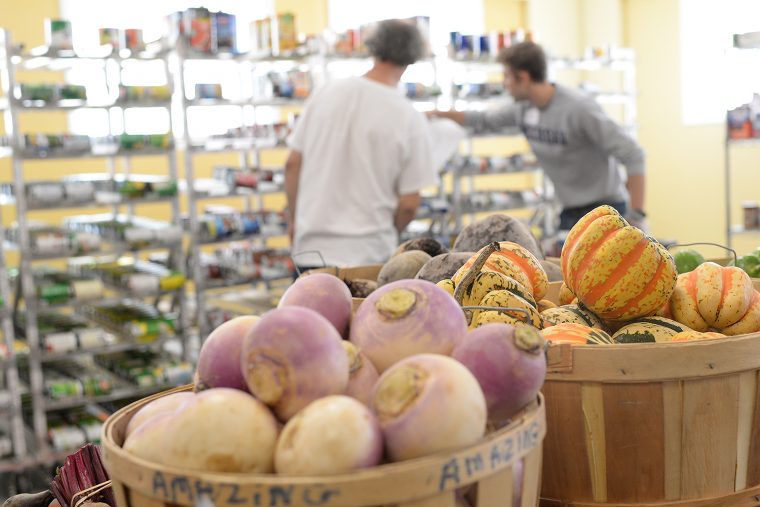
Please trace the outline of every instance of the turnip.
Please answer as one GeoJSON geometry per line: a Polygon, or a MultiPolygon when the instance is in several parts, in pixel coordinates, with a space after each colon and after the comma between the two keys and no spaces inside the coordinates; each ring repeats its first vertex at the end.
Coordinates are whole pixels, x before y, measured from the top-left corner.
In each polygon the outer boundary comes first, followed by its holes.
{"type": "Polygon", "coordinates": [[[133,415],[129,422],[125,431],[125,437],[127,437],[141,425],[149,419],[158,414],[165,413],[173,413],[185,402],[196,396],[190,392],[177,392],[156,399],[145,405],[133,415]]]}
{"type": "Polygon", "coordinates": [[[346,351],[349,363],[349,379],[345,394],[354,398],[360,401],[370,407],[374,386],[379,377],[377,370],[368,358],[362,353],[351,343],[343,340],[342,345],[346,351]]]}
{"type": "MultiPolygon", "coordinates": [[[[156,424],[166,424],[164,451],[158,460],[161,464],[208,472],[266,473],[272,472],[274,451],[279,430],[277,421],[265,405],[247,393],[228,388],[216,388],[201,392],[168,418],[156,424]]],[[[132,438],[138,438],[137,431],[132,438]]]]}
{"type": "Polygon", "coordinates": [[[291,475],[322,475],[335,474],[379,465],[383,454],[383,444],[381,432],[375,416],[365,405],[351,397],[340,395],[326,397],[313,402],[297,414],[286,424],[278,441],[275,453],[275,469],[277,473],[291,475]]]}
{"type": "Polygon", "coordinates": [[[350,339],[372,362],[379,372],[383,372],[396,362],[412,355],[424,353],[450,354],[456,341],[467,333],[467,323],[461,308],[451,295],[431,282],[416,280],[402,280],[388,284],[374,291],[358,309],[351,326],[350,339]]]}
{"type": "Polygon", "coordinates": [[[128,436],[123,444],[123,448],[128,452],[138,457],[154,463],[161,463],[164,455],[166,454],[166,449],[170,436],[172,420],[175,414],[171,412],[161,412],[154,415],[135,428],[128,436]]]}
{"type": "Polygon", "coordinates": [[[197,372],[196,390],[201,391],[208,388],[227,387],[247,391],[247,386],[239,366],[243,339],[252,326],[260,319],[256,316],[243,316],[234,318],[220,325],[207,337],[202,346],[199,353],[197,372]]]}
{"type": "Polygon", "coordinates": [[[296,306],[310,308],[325,317],[335,328],[341,336],[346,336],[352,311],[352,295],[345,282],[335,276],[325,273],[314,273],[300,278],[293,283],[285,292],[279,301],[278,308],[289,306],[296,306]]]}
{"type": "Polygon", "coordinates": [[[487,414],[486,402],[478,382],[469,370],[457,361],[449,357],[433,354],[421,354],[404,359],[382,374],[376,385],[373,396],[373,409],[377,415],[384,437],[388,454],[393,461],[410,459],[442,451],[458,449],[475,443],[485,434],[487,414]]]}
{"type": "Polygon", "coordinates": [[[540,332],[528,326],[515,327],[508,324],[495,323],[484,325],[473,330],[462,340],[458,342],[452,354],[453,358],[459,361],[470,370],[478,381],[483,391],[487,403],[489,419],[496,422],[505,421],[535,399],[543,383],[546,372],[546,362],[544,354],[545,342],[540,332]]]}
{"type": "Polygon", "coordinates": [[[270,407],[282,421],[286,421],[311,402],[325,396],[344,393],[348,382],[349,372],[348,357],[341,344],[342,338],[328,320],[314,310],[296,306],[287,306],[267,312],[245,337],[240,366],[251,393],[270,407]]]}

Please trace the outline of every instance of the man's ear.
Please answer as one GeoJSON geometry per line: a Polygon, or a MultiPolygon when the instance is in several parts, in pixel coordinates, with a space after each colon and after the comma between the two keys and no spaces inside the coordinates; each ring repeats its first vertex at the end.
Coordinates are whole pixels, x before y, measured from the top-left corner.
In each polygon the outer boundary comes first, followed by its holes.
{"type": "Polygon", "coordinates": [[[520,83],[527,83],[531,81],[530,73],[528,71],[524,70],[519,70],[515,73],[517,77],[517,81],[520,83]]]}

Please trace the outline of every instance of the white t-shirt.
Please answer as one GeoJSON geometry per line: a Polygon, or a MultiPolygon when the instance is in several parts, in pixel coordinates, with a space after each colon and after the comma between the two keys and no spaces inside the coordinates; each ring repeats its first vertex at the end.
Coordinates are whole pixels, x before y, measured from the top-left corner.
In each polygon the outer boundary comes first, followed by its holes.
{"type": "Polygon", "coordinates": [[[394,220],[399,195],[415,192],[437,183],[438,177],[433,167],[430,139],[425,117],[415,110],[399,90],[363,77],[355,77],[329,83],[313,94],[307,103],[290,140],[290,147],[303,155],[297,196],[293,256],[299,265],[319,265],[323,262],[318,255],[306,252],[318,251],[327,265],[350,266],[384,262],[392,254],[398,243],[394,220]]]}

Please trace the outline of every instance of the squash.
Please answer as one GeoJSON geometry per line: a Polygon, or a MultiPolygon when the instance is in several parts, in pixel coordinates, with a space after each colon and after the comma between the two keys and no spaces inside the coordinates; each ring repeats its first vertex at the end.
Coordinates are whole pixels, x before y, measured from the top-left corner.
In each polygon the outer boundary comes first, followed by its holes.
{"type": "Polygon", "coordinates": [[[598,329],[603,329],[604,327],[601,320],[591,312],[585,308],[576,304],[568,304],[555,308],[551,308],[540,312],[543,318],[546,326],[551,326],[566,323],[575,323],[598,329]]]}
{"type": "Polygon", "coordinates": [[[496,290],[488,293],[481,302],[481,306],[501,308],[516,308],[523,311],[510,312],[495,310],[474,310],[472,316],[470,328],[472,329],[488,323],[497,322],[502,322],[514,325],[519,324],[527,324],[539,329],[543,329],[543,319],[537,309],[528,301],[507,290],[496,290]]]}
{"type": "MultiPolygon", "coordinates": [[[[548,289],[548,278],[538,259],[527,249],[515,243],[503,241],[498,243],[500,249],[490,254],[481,271],[493,271],[501,273],[513,279],[530,290],[533,297],[536,301],[544,298],[548,289]]],[[[454,282],[458,285],[475,262],[483,248],[462,265],[452,278],[454,282]]]]}
{"type": "Polygon", "coordinates": [[[627,324],[613,334],[612,338],[617,343],[625,344],[632,343],[645,343],[664,342],[671,341],[677,334],[692,331],[688,327],[683,325],[678,322],[663,317],[654,316],[638,319],[627,324]]]}
{"type": "Polygon", "coordinates": [[[560,285],[559,294],[559,299],[560,305],[573,304],[577,299],[575,295],[570,290],[564,282],[560,285]]]}
{"type": "Polygon", "coordinates": [[[718,338],[725,337],[725,335],[720,333],[712,332],[707,332],[703,333],[693,330],[689,330],[677,334],[673,336],[671,340],[672,342],[693,341],[712,339],[718,338]]]}
{"type": "Polygon", "coordinates": [[[724,267],[712,262],[705,262],[691,272],[679,275],[675,290],[670,300],[670,311],[676,320],[699,332],[704,332],[710,329],[727,330],[726,334],[738,334],[756,331],[760,325],[758,313],[759,309],[751,279],[747,273],[736,267],[724,267]],[[751,306],[753,311],[749,312],[751,306]]]}
{"type": "Polygon", "coordinates": [[[604,330],[589,327],[581,324],[573,323],[564,323],[545,328],[541,332],[545,339],[549,342],[556,344],[589,345],[608,345],[613,343],[612,338],[604,330]]]}
{"type": "Polygon", "coordinates": [[[660,244],[640,230],[628,224],[616,210],[609,206],[600,206],[587,214],[573,227],[568,235],[561,254],[561,263],[566,285],[583,305],[604,320],[622,322],[654,314],[668,301],[675,287],[677,277],[676,266],[670,253],[660,244]]]}

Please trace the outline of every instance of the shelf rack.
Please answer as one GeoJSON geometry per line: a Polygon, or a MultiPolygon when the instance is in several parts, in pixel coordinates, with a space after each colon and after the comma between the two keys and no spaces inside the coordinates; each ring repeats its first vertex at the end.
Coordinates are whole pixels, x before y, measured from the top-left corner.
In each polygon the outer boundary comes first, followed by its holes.
{"type": "MultiPolygon", "coordinates": [[[[14,204],[17,212],[18,234],[18,246],[20,254],[19,280],[26,313],[25,337],[30,349],[26,363],[29,373],[29,385],[35,454],[42,456],[52,455],[47,438],[47,411],[66,407],[49,403],[45,396],[43,363],[63,359],[42,350],[37,318],[38,312],[46,307],[37,297],[32,270],[32,261],[55,259],[54,255],[35,256],[31,255],[29,216],[30,212],[54,209],[84,209],[96,207],[111,209],[114,216],[125,207],[133,217],[135,205],[163,202],[170,205],[174,224],[181,225],[179,191],[173,198],[141,201],[131,200],[107,203],[75,203],[58,206],[30,206],[27,200],[24,163],[29,160],[44,160],[55,161],[65,159],[102,158],[106,161],[109,177],[116,177],[116,158],[123,160],[123,176],[129,177],[132,157],[161,156],[166,158],[169,167],[168,178],[178,182],[177,158],[174,148],[125,149],[120,147],[94,145],[90,151],[73,153],[29,153],[22,149],[23,143],[18,117],[21,112],[30,114],[43,111],[70,111],[83,108],[100,107],[104,108],[159,107],[169,108],[170,122],[172,112],[168,102],[154,101],[116,101],[105,104],[74,103],[58,104],[26,104],[14,98],[16,68],[37,69],[53,68],[60,69],[69,68],[84,60],[102,62],[106,84],[111,90],[113,83],[109,82],[108,66],[118,66],[120,80],[123,62],[128,60],[151,61],[162,60],[169,88],[173,85],[167,55],[140,55],[126,60],[116,56],[98,57],[69,57],[16,55],[8,32],[0,32],[3,51],[3,84],[6,133],[11,139],[11,146],[7,147],[4,154],[13,157],[13,198],[5,198],[3,204],[14,204]]],[[[172,293],[179,307],[176,334],[182,345],[183,353],[187,355],[184,324],[187,313],[186,299],[183,289],[172,293]]],[[[137,348],[145,348],[144,344],[119,342],[112,346],[88,350],[77,350],[73,355],[79,356],[137,348]]],[[[184,269],[184,253],[181,241],[171,245],[159,245],[161,249],[169,250],[173,269],[184,269]]],[[[26,463],[23,440],[19,440],[15,462],[26,463]]],[[[126,389],[109,394],[108,401],[130,396],[133,392],[126,389]]],[[[19,405],[14,413],[14,427],[24,429],[19,405]]],[[[137,252],[127,245],[115,244],[113,250],[119,253],[137,252]]],[[[12,336],[12,324],[8,318],[6,337],[12,336]]],[[[6,269],[0,269],[3,274],[0,278],[0,292],[4,283],[6,269]]]]}
{"type": "MultiPolygon", "coordinates": [[[[732,149],[740,149],[748,147],[760,145],[760,137],[741,139],[735,139],[731,137],[729,129],[728,122],[726,121],[725,139],[724,146],[724,170],[725,192],[725,223],[726,245],[731,249],[734,236],[749,234],[760,234],[760,229],[745,228],[743,224],[737,224],[733,223],[731,202],[732,198],[732,167],[731,155],[732,149]]],[[[756,32],[741,35],[736,33],[733,37],[733,47],[728,51],[754,51],[755,56],[760,56],[760,36],[760,32],[756,32]]]]}

